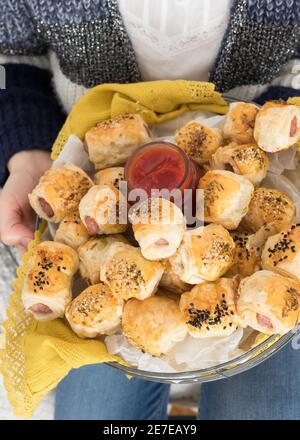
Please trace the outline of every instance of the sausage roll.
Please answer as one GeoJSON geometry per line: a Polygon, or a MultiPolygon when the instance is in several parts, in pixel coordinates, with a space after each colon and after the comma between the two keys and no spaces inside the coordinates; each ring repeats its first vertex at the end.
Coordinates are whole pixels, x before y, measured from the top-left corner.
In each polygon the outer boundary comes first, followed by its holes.
{"type": "Polygon", "coordinates": [[[120,328],[122,311],[123,309],[123,300],[114,296],[108,286],[101,282],[99,283],[88,287],[67,306],[65,315],[73,331],[79,336],[83,338],[93,338],[102,335],[109,335],[114,333],[120,328]]]}
{"type": "Polygon", "coordinates": [[[236,273],[244,277],[248,276],[261,268],[261,257],[262,251],[268,237],[272,235],[277,230],[272,226],[265,226],[261,228],[256,232],[252,234],[245,231],[242,232],[238,231],[232,233],[232,237],[235,243],[235,254],[234,265],[230,269],[231,272],[236,273]]]}
{"type": "Polygon", "coordinates": [[[259,185],[266,175],[269,167],[269,160],[265,152],[260,149],[256,144],[246,144],[244,145],[229,145],[218,149],[212,157],[211,163],[212,169],[226,170],[231,171],[237,174],[242,175],[255,185],[259,185]]]}
{"type": "Polygon", "coordinates": [[[124,167],[110,167],[112,168],[108,168],[101,170],[95,174],[94,178],[96,185],[111,185],[115,187],[115,188],[119,190],[120,184],[124,179],[124,167]]]}
{"type": "Polygon", "coordinates": [[[183,241],[175,255],[169,259],[174,273],[178,275],[182,281],[192,284],[200,283],[205,280],[214,281],[220,277],[230,268],[234,261],[234,253],[235,247],[234,242],[228,231],[222,225],[210,224],[210,225],[198,228],[187,232],[184,236],[183,241]]]}
{"type": "Polygon", "coordinates": [[[181,210],[173,203],[163,198],[148,198],[131,211],[129,218],[133,226],[133,230],[135,238],[141,247],[141,251],[144,257],[150,260],[157,260],[169,257],[175,253],[182,240],[186,228],[185,219],[181,210]]]}
{"type": "Polygon", "coordinates": [[[260,148],[267,152],[273,153],[285,150],[294,145],[300,139],[300,109],[295,105],[290,105],[282,101],[272,101],[264,104],[259,111],[255,122],[254,135],[256,141],[260,148]]]}
{"type": "Polygon", "coordinates": [[[79,266],[81,277],[91,284],[96,284],[100,282],[100,266],[104,258],[105,254],[111,243],[120,242],[127,243],[126,238],[119,234],[115,234],[115,235],[99,237],[100,238],[92,238],[86,242],[78,248],[79,266]]]}
{"type": "Polygon", "coordinates": [[[270,189],[261,187],[255,190],[249,205],[248,211],[242,222],[243,227],[253,232],[258,231],[262,226],[267,225],[275,226],[277,228],[277,232],[286,225],[289,225],[293,223],[295,219],[295,206],[292,200],[287,196],[281,192],[275,189],[270,189]]]}
{"type": "Polygon", "coordinates": [[[250,103],[238,102],[230,104],[229,110],[226,115],[223,128],[223,135],[226,141],[230,142],[234,142],[238,144],[246,144],[254,142],[254,129],[256,117],[259,109],[255,104],[250,103]]]}
{"type": "Polygon", "coordinates": [[[58,229],[56,231],[54,240],[58,242],[63,243],[73,248],[76,249],[90,238],[87,230],[84,224],[82,222],[78,210],[75,210],[66,215],[59,225],[58,229]]]}
{"type": "Polygon", "coordinates": [[[134,346],[153,356],[160,356],[170,351],[176,344],[184,339],[187,334],[187,329],[179,309],[177,301],[166,296],[157,296],[157,295],[141,301],[137,299],[131,299],[125,304],[122,319],[122,326],[124,334],[134,346]]]}
{"type": "Polygon", "coordinates": [[[167,259],[166,259],[161,261],[162,264],[164,268],[164,272],[160,282],[159,287],[173,293],[177,294],[181,294],[186,291],[191,289],[191,285],[181,280],[179,276],[174,272],[171,264],[169,260],[167,259]]]}
{"type": "Polygon", "coordinates": [[[78,269],[78,257],[76,252],[67,245],[51,241],[46,241],[37,245],[33,250],[27,264],[27,268],[22,293],[22,299],[25,309],[34,315],[37,320],[49,320],[64,316],[65,308],[72,298],[72,280],[73,276],[78,269]]]}
{"type": "Polygon", "coordinates": [[[91,162],[94,163],[96,169],[101,169],[124,164],[131,154],[141,145],[150,141],[152,137],[150,130],[140,115],[136,114],[124,114],[99,123],[88,131],[85,136],[85,143],[91,162]]]}
{"type": "Polygon", "coordinates": [[[237,311],[239,316],[245,325],[266,334],[277,334],[282,335],[293,329],[297,323],[299,318],[300,292],[300,286],[299,282],[268,270],[261,270],[242,280],[239,287],[237,306],[237,311]]]}
{"type": "Polygon", "coordinates": [[[72,164],[66,164],[60,167],[48,170],[40,179],[38,184],[29,195],[29,202],[36,213],[42,218],[48,221],[58,223],[70,212],[78,208],[79,203],[81,199],[87,192],[93,184],[91,180],[84,171],[72,164]]]}
{"type": "Polygon", "coordinates": [[[221,278],[215,282],[205,282],[194,286],[192,290],[181,295],[179,306],[187,325],[188,333],[195,338],[228,336],[234,332],[241,323],[236,310],[236,304],[238,284],[237,278],[230,279],[228,278],[221,278]]]}
{"type": "Polygon", "coordinates": [[[164,270],[162,264],[156,261],[150,261],[145,259],[139,249],[127,244],[121,243],[112,243],[106,253],[104,261],[101,266],[100,271],[100,280],[108,284],[115,295],[125,300],[134,297],[142,300],[152,295],[156,291],[164,270]]]}
{"type": "Polygon", "coordinates": [[[254,189],[253,185],[249,180],[242,176],[233,173],[229,171],[219,170],[212,170],[214,171],[209,171],[199,180],[198,188],[204,190],[204,220],[209,223],[211,222],[220,224],[229,229],[236,229],[247,211],[254,189]]]}
{"type": "Polygon", "coordinates": [[[300,281],[300,225],[293,225],[284,229],[279,233],[268,238],[264,247],[262,254],[262,265],[264,269],[272,270],[300,281]]]}
{"type": "Polygon", "coordinates": [[[126,231],[127,227],[127,202],[125,198],[119,190],[112,186],[102,185],[96,185],[91,188],[81,200],[79,206],[79,210],[80,216],[90,235],[122,233],[126,231]]]}
{"type": "Polygon", "coordinates": [[[175,142],[189,157],[199,164],[208,163],[212,155],[220,146],[222,142],[221,134],[219,130],[208,127],[197,121],[190,121],[175,134],[175,142]]]}

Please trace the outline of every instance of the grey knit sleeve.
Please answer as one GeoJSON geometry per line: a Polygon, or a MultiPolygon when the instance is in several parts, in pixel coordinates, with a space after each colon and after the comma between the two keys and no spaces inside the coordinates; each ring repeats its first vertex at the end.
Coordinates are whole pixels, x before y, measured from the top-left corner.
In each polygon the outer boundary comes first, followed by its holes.
{"type": "Polygon", "coordinates": [[[35,24],[33,17],[33,9],[35,1],[31,0],[0,0],[0,53],[8,55],[40,55],[46,53],[47,48],[36,31],[35,24]]]}

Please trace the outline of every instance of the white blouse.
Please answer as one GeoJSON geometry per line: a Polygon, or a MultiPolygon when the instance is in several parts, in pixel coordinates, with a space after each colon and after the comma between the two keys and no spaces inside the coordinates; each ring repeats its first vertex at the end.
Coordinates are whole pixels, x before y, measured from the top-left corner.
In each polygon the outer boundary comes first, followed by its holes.
{"type": "MultiPolygon", "coordinates": [[[[218,54],[224,33],[228,24],[232,0],[118,0],[120,9],[126,29],[132,42],[143,80],[174,79],[180,79],[207,81],[211,69],[218,54]]],[[[65,76],[60,67],[58,58],[54,52],[50,52],[49,56],[32,57],[28,56],[13,56],[0,54],[0,63],[24,63],[50,69],[53,74],[53,83],[56,93],[66,112],[69,112],[74,104],[86,90],[84,86],[75,84],[65,76]]],[[[299,60],[290,60],[271,84],[299,88],[300,80],[299,60]]],[[[257,84],[237,87],[228,93],[238,99],[253,99],[267,89],[269,84],[257,84]]]]}
{"type": "Polygon", "coordinates": [[[232,0],[118,0],[123,20],[134,49],[143,80],[171,79],[208,80],[209,73],[217,56],[229,19],[230,9],[232,0]]]}

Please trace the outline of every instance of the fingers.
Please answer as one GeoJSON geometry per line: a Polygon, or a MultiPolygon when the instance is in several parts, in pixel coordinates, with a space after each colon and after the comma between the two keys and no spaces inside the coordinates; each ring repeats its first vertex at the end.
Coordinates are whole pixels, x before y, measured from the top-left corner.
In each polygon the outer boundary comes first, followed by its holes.
{"type": "Polygon", "coordinates": [[[18,245],[26,249],[30,241],[33,237],[33,232],[27,225],[23,223],[24,220],[22,211],[16,202],[12,197],[6,195],[4,190],[0,197],[0,210],[1,214],[0,219],[0,236],[1,240],[7,245],[11,246],[18,245]]]}
{"type": "Polygon", "coordinates": [[[26,252],[27,248],[23,246],[19,245],[16,246],[21,255],[26,252]]]}
{"type": "Polygon", "coordinates": [[[0,195],[0,238],[5,244],[10,246],[15,245],[22,251],[26,250],[29,242],[33,237],[35,215],[29,203],[28,195],[37,183],[40,177],[51,164],[49,153],[36,150],[30,150],[32,151],[20,152],[14,155],[9,161],[8,166],[10,173],[9,177],[6,182],[0,195]]]}
{"type": "Polygon", "coordinates": [[[27,199],[27,194],[22,195],[22,186],[19,182],[17,187],[15,187],[14,179],[10,179],[10,176],[2,191],[0,197],[0,238],[6,245],[11,246],[19,245],[26,249],[29,242],[33,238],[32,221],[32,212],[27,199]]]}

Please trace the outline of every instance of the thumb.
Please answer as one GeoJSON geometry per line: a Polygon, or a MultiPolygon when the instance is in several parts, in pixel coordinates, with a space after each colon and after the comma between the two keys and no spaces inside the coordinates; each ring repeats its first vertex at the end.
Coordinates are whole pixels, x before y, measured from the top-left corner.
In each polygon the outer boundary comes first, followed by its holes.
{"type": "Polygon", "coordinates": [[[30,241],[33,239],[34,235],[32,231],[27,227],[23,224],[19,223],[15,223],[6,228],[1,235],[2,240],[6,245],[11,246],[16,245],[25,250],[27,247],[30,241]]]}
{"type": "Polygon", "coordinates": [[[13,199],[7,200],[2,193],[0,203],[0,210],[1,214],[0,219],[0,232],[1,240],[7,245],[11,246],[15,245],[19,245],[22,247],[27,248],[28,243],[32,240],[34,234],[27,226],[22,223],[23,217],[22,212],[16,204],[13,199]]]}

